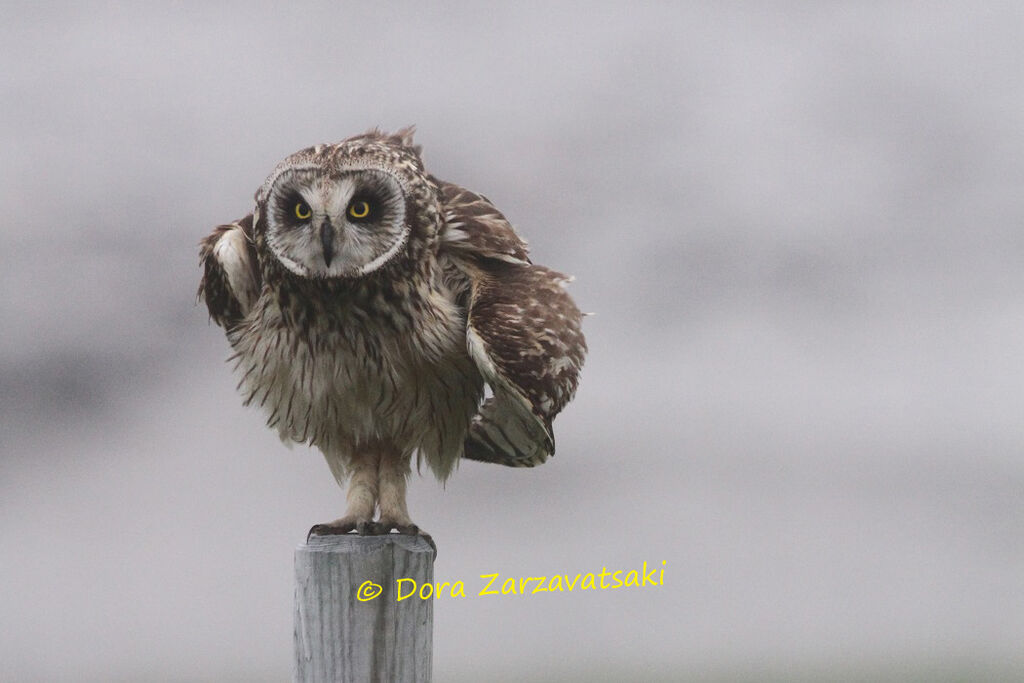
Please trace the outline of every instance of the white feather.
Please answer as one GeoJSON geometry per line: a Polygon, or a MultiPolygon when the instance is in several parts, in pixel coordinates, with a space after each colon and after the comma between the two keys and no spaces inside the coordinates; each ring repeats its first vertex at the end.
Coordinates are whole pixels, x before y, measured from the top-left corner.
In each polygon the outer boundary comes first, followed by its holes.
{"type": "Polygon", "coordinates": [[[213,255],[224,271],[228,279],[228,284],[241,306],[243,315],[247,315],[254,303],[258,294],[254,282],[245,233],[240,227],[233,227],[225,232],[219,239],[214,247],[213,255]]]}

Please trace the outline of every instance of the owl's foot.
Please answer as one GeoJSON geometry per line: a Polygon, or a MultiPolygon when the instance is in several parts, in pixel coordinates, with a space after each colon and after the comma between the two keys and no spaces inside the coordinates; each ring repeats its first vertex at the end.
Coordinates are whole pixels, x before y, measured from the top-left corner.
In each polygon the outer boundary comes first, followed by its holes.
{"type": "Polygon", "coordinates": [[[423,538],[433,548],[436,557],[437,550],[436,545],[431,536],[426,532],[420,528],[410,520],[399,521],[391,518],[383,518],[374,524],[374,533],[382,535],[388,534],[393,530],[398,532],[399,534],[419,536],[423,538]]]}
{"type": "Polygon", "coordinates": [[[372,533],[380,535],[387,534],[394,530],[401,534],[412,535],[416,535],[421,533],[419,527],[410,520],[403,521],[387,518],[383,518],[374,523],[374,529],[372,533]]]}
{"type": "Polygon", "coordinates": [[[375,534],[375,524],[372,519],[350,516],[346,516],[332,522],[314,525],[309,531],[307,535],[307,540],[312,536],[341,535],[350,533],[354,531],[360,535],[371,535],[375,534]]]}

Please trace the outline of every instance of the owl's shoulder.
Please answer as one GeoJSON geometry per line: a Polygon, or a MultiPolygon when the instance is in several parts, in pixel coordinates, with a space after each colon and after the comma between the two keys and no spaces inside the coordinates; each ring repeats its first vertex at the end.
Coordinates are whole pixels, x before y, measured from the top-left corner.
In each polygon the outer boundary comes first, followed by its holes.
{"type": "Polygon", "coordinates": [[[461,258],[485,258],[520,264],[530,264],[527,242],[515,230],[507,219],[487,197],[455,184],[434,179],[440,191],[444,222],[441,233],[441,250],[461,258]]]}

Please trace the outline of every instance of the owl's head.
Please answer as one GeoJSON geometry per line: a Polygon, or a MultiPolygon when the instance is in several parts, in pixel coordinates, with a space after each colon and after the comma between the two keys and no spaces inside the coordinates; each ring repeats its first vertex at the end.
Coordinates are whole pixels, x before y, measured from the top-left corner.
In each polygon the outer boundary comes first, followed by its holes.
{"type": "Polygon", "coordinates": [[[390,136],[375,131],[334,144],[309,147],[284,159],[256,194],[256,230],[274,259],[295,275],[309,279],[356,278],[371,274],[405,253],[426,249],[435,241],[440,213],[436,189],[424,173],[418,147],[412,145],[411,128],[390,136]]]}

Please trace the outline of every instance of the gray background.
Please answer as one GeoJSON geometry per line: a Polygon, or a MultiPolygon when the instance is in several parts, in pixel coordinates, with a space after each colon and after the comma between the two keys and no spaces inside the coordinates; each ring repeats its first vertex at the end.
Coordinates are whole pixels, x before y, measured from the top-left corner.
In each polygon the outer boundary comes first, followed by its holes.
{"type": "Polygon", "coordinates": [[[435,604],[436,680],[992,680],[1024,676],[1024,423],[1022,411],[1024,328],[1024,14],[1017,3],[983,8],[973,3],[533,4],[354,3],[179,6],[4,3],[0,11],[0,116],[2,227],[0,234],[0,680],[286,680],[291,673],[291,552],[311,524],[336,517],[344,499],[318,452],[285,448],[235,393],[223,335],[194,304],[197,241],[214,225],[247,213],[253,192],[280,158],[308,144],[414,123],[430,170],[490,196],[530,241],[536,261],[573,274],[591,350],[578,398],[556,422],[558,457],[532,472],[465,463],[445,487],[424,476],[411,485],[412,516],[439,539],[438,580],[465,580],[471,596],[435,604]],[[481,573],[521,576],[637,568],[644,562],[666,566],[664,587],[492,598],[472,597],[481,573]]]}

